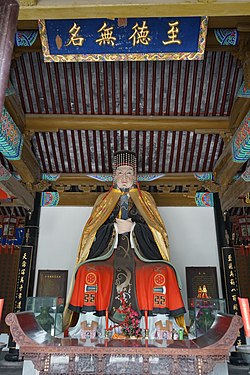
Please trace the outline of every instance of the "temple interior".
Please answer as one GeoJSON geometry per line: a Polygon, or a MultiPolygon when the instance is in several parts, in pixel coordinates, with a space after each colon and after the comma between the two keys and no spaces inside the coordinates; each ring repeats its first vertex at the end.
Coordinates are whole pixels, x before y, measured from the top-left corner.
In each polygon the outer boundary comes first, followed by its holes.
{"type": "Polygon", "coordinates": [[[0,373],[16,375],[61,374],[175,374],[220,375],[248,373],[250,366],[250,183],[250,2],[246,0],[141,1],[137,0],[122,4],[116,0],[107,2],[82,0],[0,0],[0,104],[1,108],[0,153],[0,373]]]}

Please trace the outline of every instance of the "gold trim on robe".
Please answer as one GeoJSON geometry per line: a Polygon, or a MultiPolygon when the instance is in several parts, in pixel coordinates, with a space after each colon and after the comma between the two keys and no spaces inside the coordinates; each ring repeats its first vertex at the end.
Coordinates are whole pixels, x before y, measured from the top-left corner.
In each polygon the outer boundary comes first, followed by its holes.
{"type": "MultiPolygon", "coordinates": [[[[64,327],[68,326],[72,317],[72,313],[68,308],[73,291],[76,272],[80,265],[87,259],[97,231],[105,222],[111,214],[120,198],[123,192],[118,189],[113,188],[107,193],[101,194],[98,198],[93,208],[91,215],[86,224],[83,230],[78,249],[78,255],[65,307],[63,320],[64,322],[64,327]]],[[[150,228],[163,260],[169,261],[169,245],[167,233],[162,219],[159,213],[154,200],[150,193],[144,191],[140,191],[136,188],[129,190],[129,194],[136,207],[150,228]]]]}

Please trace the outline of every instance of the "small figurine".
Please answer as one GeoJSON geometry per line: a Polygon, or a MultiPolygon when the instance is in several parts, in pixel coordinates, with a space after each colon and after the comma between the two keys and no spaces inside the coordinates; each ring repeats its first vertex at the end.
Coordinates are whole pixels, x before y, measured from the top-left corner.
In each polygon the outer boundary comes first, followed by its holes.
{"type": "Polygon", "coordinates": [[[81,339],[88,339],[86,338],[94,339],[96,336],[97,329],[98,323],[94,321],[91,321],[91,324],[88,324],[87,321],[83,321],[82,323],[81,321],[81,339]]]}
{"type": "Polygon", "coordinates": [[[198,293],[197,298],[202,298],[202,288],[200,285],[198,288],[198,293]]]}
{"type": "Polygon", "coordinates": [[[206,285],[203,285],[201,298],[205,298],[203,299],[207,298],[211,298],[208,296],[206,285]]]}
{"type": "Polygon", "coordinates": [[[166,320],[166,324],[164,327],[161,320],[155,323],[156,329],[156,335],[157,339],[172,339],[172,336],[173,324],[171,320],[166,320]]]}

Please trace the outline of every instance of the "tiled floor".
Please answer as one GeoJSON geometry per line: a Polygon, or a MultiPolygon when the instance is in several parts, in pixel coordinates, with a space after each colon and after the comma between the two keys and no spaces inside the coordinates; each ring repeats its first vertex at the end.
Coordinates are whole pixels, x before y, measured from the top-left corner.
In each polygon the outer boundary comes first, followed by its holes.
{"type": "MultiPolygon", "coordinates": [[[[22,362],[8,362],[4,360],[4,356],[7,352],[2,352],[0,355],[0,374],[3,375],[22,375],[22,362]]],[[[229,367],[229,375],[247,375],[248,373],[248,366],[233,366],[229,364],[228,369],[229,367]]]]}

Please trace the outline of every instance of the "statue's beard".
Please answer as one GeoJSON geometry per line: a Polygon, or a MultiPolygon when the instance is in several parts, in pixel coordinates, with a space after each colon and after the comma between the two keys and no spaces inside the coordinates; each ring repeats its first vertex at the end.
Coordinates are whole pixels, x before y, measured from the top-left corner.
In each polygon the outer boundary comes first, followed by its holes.
{"type": "Polygon", "coordinates": [[[116,185],[114,185],[116,189],[118,189],[123,192],[129,192],[129,190],[133,188],[135,185],[134,184],[129,187],[130,188],[118,187],[117,183],[114,184],[116,185]]]}

